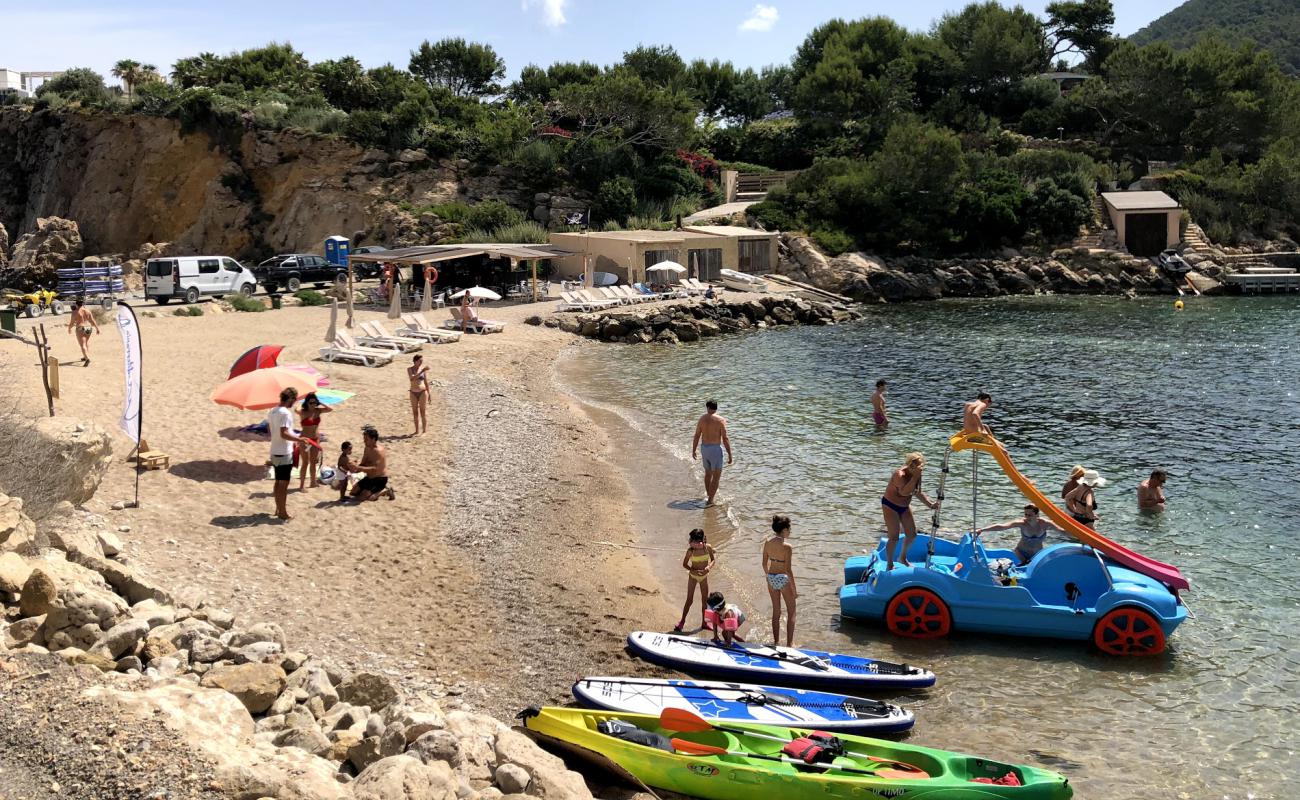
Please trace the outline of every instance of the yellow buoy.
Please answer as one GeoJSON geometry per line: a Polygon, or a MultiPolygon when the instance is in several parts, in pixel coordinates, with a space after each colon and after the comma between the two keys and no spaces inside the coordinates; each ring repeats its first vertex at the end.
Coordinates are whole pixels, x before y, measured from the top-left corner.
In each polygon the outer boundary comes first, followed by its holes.
{"type": "Polygon", "coordinates": [[[1184,302],[1181,300],[1177,300],[1174,304],[1175,310],[1183,310],[1184,306],[1184,302]]]}

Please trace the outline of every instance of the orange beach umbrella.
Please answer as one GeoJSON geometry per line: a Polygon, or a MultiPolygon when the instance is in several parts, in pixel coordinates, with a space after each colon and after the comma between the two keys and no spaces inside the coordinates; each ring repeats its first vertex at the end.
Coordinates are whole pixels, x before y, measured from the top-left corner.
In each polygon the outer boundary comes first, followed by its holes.
{"type": "Polygon", "coordinates": [[[247,410],[268,409],[278,404],[280,392],[286,388],[295,388],[301,396],[317,390],[317,382],[315,377],[294,369],[283,367],[274,367],[263,369],[257,369],[229,380],[214,389],[210,397],[215,403],[247,410]]]}

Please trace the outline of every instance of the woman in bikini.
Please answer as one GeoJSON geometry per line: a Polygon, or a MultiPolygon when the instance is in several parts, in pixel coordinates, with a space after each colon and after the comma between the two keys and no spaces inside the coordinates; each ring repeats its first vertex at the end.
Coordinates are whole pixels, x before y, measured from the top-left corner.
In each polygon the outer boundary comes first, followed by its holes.
{"type": "Polygon", "coordinates": [[[908,551],[917,534],[916,524],[910,506],[911,498],[917,495],[928,508],[935,509],[937,504],[931,501],[921,489],[921,480],[926,462],[922,453],[914,452],[906,455],[904,466],[893,473],[881,501],[887,532],[887,545],[886,550],[887,570],[893,570],[900,529],[905,533],[901,557],[898,562],[907,567],[912,566],[907,557],[908,551]]]}
{"type": "Polygon", "coordinates": [[[1021,566],[1028,564],[1042,549],[1049,531],[1063,532],[1059,527],[1041,517],[1039,509],[1033,505],[1025,505],[1023,519],[988,526],[974,531],[977,537],[985,532],[1019,529],[1021,538],[1013,550],[1021,566]]]}
{"type": "Polygon", "coordinates": [[[1060,496],[1064,499],[1078,486],[1078,482],[1085,472],[1085,468],[1080,465],[1076,465],[1070,472],[1067,479],[1062,488],[1060,496]]]}
{"type": "Polygon", "coordinates": [[[1106,486],[1108,482],[1095,470],[1087,470],[1077,479],[1077,485],[1067,496],[1067,509],[1076,521],[1091,528],[1095,528],[1095,524],[1099,516],[1096,512],[1098,506],[1094,489],[1106,486]]]}
{"type": "Polygon", "coordinates": [[[787,540],[791,533],[791,521],[786,515],[775,515],[772,519],[773,536],[764,543],[762,551],[762,566],[765,573],[772,610],[773,646],[779,644],[782,603],[786,611],[786,647],[793,646],[795,623],[797,590],[792,569],[792,548],[787,540]]]}
{"type": "Polygon", "coordinates": [[[687,616],[692,606],[697,587],[700,595],[702,617],[701,628],[705,627],[703,613],[707,610],[706,599],[709,595],[708,582],[708,575],[716,561],[716,553],[713,547],[707,543],[705,532],[701,529],[697,528],[690,531],[688,548],[682,562],[682,567],[688,571],[687,595],[680,620],[674,628],[672,632],[682,632],[687,616]]]}
{"type": "Polygon", "coordinates": [[[427,409],[430,387],[427,376],[428,367],[422,364],[422,356],[417,354],[413,358],[413,363],[407,370],[410,386],[410,400],[416,435],[427,431],[427,409]]]}
{"type": "MultiPolygon", "coordinates": [[[[300,437],[319,441],[319,428],[322,413],[329,413],[331,409],[322,404],[314,392],[306,395],[299,409],[301,430],[300,437]]],[[[317,473],[321,457],[321,450],[315,447],[302,447],[300,451],[300,491],[307,487],[308,478],[310,478],[309,488],[318,487],[317,473]]]]}

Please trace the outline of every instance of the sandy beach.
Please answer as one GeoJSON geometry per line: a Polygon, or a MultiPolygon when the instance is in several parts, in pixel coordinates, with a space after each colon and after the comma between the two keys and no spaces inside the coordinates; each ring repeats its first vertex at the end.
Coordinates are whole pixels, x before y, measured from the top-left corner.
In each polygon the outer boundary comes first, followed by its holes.
{"type": "MultiPolygon", "coordinates": [[[[506,718],[525,704],[563,700],[575,676],[641,670],[622,650],[629,629],[670,624],[678,598],[661,587],[633,532],[627,478],[613,463],[607,433],[556,383],[555,362],[565,348],[601,347],[553,329],[522,324],[539,307],[492,308],[487,316],[507,322],[506,332],[423,349],[433,387],[428,434],[412,436],[404,356],[379,369],[315,361],[328,320],[329,308],[288,308],[274,312],[176,317],[141,318],[145,386],[144,435],[153,449],[170,453],[172,468],[140,475],[141,507],[112,512],[112,503],[132,498],[135,476],[128,439],[116,429],[123,393],[121,345],[111,326],[92,341],[92,364],[82,368],[73,338],[46,321],[62,364],[58,415],[91,421],[112,432],[115,460],[97,494],[86,506],[120,528],[129,561],[169,586],[194,588],[238,615],[278,621],[303,650],[334,653],[346,667],[374,667],[405,683],[446,686],[476,707],[506,718]],[[344,439],[359,443],[362,425],[375,425],[386,443],[396,500],[341,506],[330,489],[290,490],[290,522],[275,521],[265,465],[269,441],[238,431],[266,414],[215,405],[207,398],[238,356],[252,346],[284,344],[280,364],[308,362],[330,377],[330,388],[357,393],[324,419],[325,464],[333,464],[344,439]]],[[[33,416],[44,414],[44,399],[30,346],[0,342],[0,369],[16,408],[33,416]]],[[[379,311],[358,311],[358,321],[385,317],[379,311]]]]}

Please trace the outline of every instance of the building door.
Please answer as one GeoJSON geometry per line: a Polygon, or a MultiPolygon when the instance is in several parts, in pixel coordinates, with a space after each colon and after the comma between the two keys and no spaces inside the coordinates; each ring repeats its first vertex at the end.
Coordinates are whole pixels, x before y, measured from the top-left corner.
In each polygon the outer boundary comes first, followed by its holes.
{"type": "MultiPolygon", "coordinates": [[[[667,261],[680,264],[679,250],[675,249],[664,249],[662,250],[648,250],[644,252],[644,268],[648,268],[662,262],[667,261]]],[[[677,283],[680,276],[673,273],[656,273],[652,276],[646,276],[656,282],[671,283],[677,283]]]]}
{"type": "Polygon", "coordinates": [[[738,241],[738,270],[747,273],[762,273],[771,271],[772,267],[770,260],[771,242],[767,239],[753,239],[738,241]]]}
{"type": "Polygon", "coordinates": [[[1132,255],[1147,257],[1156,256],[1167,247],[1167,215],[1163,213],[1142,213],[1140,214],[1127,214],[1125,220],[1125,245],[1132,255]]]}
{"type": "Polygon", "coordinates": [[[722,248],[710,248],[708,249],[694,249],[688,250],[688,276],[707,282],[720,280],[720,271],[722,267],[722,248]]]}

